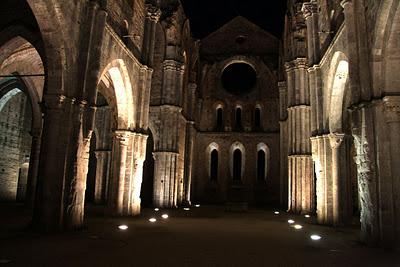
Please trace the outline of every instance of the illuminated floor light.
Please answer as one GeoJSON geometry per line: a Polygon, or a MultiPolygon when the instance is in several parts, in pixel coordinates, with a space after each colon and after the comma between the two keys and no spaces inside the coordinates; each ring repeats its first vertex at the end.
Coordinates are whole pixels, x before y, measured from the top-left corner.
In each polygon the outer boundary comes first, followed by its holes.
{"type": "Polygon", "coordinates": [[[201,206],[198,204],[195,205],[196,209],[197,208],[201,206]]]}
{"type": "Polygon", "coordinates": [[[159,211],[159,208],[155,208],[154,211],[159,211]]]}
{"type": "Polygon", "coordinates": [[[117,227],[121,230],[127,230],[128,228],[128,226],[126,225],[120,225],[117,227]]]}
{"type": "Polygon", "coordinates": [[[310,215],[306,215],[303,217],[307,218],[310,218],[310,215]]]}
{"type": "Polygon", "coordinates": [[[290,220],[289,218],[288,223],[291,224],[295,223],[295,221],[291,219],[290,220]]]}
{"type": "Polygon", "coordinates": [[[298,230],[303,228],[301,225],[297,224],[293,226],[295,227],[294,228],[298,230]]]}
{"type": "Polygon", "coordinates": [[[310,236],[311,239],[315,241],[320,240],[322,237],[318,235],[314,234],[310,236]]]}
{"type": "Polygon", "coordinates": [[[186,208],[188,207],[184,208],[185,211],[189,211],[190,209],[191,208],[186,208]]]}
{"type": "Polygon", "coordinates": [[[168,214],[164,214],[161,216],[164,220],[165,219],[169,218],[168,214]]]}
{"type": "Polygon", "coordinates": [[[275,212],[273,213],[277,215],[281,213],[279,211],[275,211],[275,212]]]}
{"type": "Polygon", "coordinates": [[[153,223],[157,221],[155,218],[151,218],[150,217],[149,222],[153,223]]]}

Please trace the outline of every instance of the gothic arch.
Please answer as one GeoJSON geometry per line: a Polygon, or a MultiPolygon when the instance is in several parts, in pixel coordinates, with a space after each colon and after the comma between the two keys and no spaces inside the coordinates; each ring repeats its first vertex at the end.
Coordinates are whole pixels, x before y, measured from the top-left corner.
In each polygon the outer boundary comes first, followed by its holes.
{"type": "Polygon", "coordinates": [[[129,129],[133,127],[135,123],[134,122],[136,111],[132,93],[132,86],[126,65],[122,59],[117,59],[107,65],[107,66],[101,75],[100,81],[104,82],[106,88],[113,89],[113,92],[108,91],[103,93],[105,97],[110,99],[109,103],[115,103],[117,115],[117,125],[118,129],[129,129]]]}
{"type": "Polygon", "coordinates": [[[270,163],[270,150],[268,146],[264,143],[261,143],[257,144],[257,172],[259,168],[258,164],[259,164],[258,154],[260,151],[264,152],[264,157],[265,155],[264,162],[264,180],[268,179],[268,174],[270,163]]]}
{"type": "Polygon", "coordinates": [[[241,142],[237,141],[231,145],[229,153],[229,154],[230,174],[233,179],[234,175],[234,155],[235,151],[239,150],[241,153],[241,179],[243,179],[245,171],[246,156],[246,152],[245,147],[241,142]]]}
{"type": "Polygon", "coordinates": [[[65,71],[69,69],[68,66],[69,61],[65,53],[66,47],[64,40],[67,40],[64,29],[62,26],[65,21],[60,12],[60,3],[50,0],[51,4],[44,0],[27,0],[27,2],[32,11],[40,30],[45,52],[45,56],[43,60],[46,78],[45,83],[45,94],[61,94],[68,95],[72,93],[68,90],[72,88],[66,88],[64,82],[66,79],[66,75],[65,71]],[[51,70],[51,72],[47,72],[47,70],[51,70]],[[54,18],[50,20],[49,18],[54,18]]]}
{"type": "Polygon", "coordinates": [[[343,120],[345,116],[345,110],[346,106],[345,99],[346,89],[348,80],[349,70],[349,66],[347,58],[344,53],[340,52],[336,52],[333,57],[331,62],[330,69],[330,73],[328,83],[329,89],[327,92],[329,95],[329,103],[327,113],[329,124],[329,128],[330,132],[343,132],[343,120]]]}
{"type": "Polygon", "coordinates": [[[392,56],[399,55],[399,40],[398,40],[400,24],[400,3],[396,0],[386,0],[381,1],[378,13],[376,19],[375,29],[373,33],[374,37],[371,50],[372,60],[373,87],[375,96],[379,96],[388,89],[391,90],[395,89],[398,93],[400,91],[398,87],[399,81],[398,75],[393,75],[396,71],[399,72],[399,60],[392,56]],[[389,87],[393,85],[395,86],[393,88],[389,87]]]}

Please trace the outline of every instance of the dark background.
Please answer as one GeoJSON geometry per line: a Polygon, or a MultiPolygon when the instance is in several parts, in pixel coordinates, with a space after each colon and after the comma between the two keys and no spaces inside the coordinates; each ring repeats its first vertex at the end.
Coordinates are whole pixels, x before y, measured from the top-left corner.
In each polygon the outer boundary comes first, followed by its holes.
{"type": "Polygon", "coordinates": [[[195,38],[201,39],[205,37],[216,30],[235,17],[241,15],[277,37],[280,37],[283,31],[284,17],[286,6],[286,0],[181,0],[181,2],[184,7],[186,15],[190,19],[191,29],[195,38]]]}

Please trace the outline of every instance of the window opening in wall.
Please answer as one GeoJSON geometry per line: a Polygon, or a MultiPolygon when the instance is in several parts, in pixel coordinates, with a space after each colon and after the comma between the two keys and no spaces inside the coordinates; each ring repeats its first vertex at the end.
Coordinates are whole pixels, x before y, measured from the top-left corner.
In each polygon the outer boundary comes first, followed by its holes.
{"type": "Polygon", "coordinates": [[[224,130],[223,129],[223,109],[221,108],[217,108],[216,121],[216,127],[218,131],[224,130]]]}
{"type": "Polygon", "coordinates": [[[238,130],[242,130],[242,109],[239,107],[237,107],[235,113],[235,129],[238,130]]]}
{"type": "Polygon", "coordinates": [[[255,112],[254,117],[255,123],[254,125],[257,130],[259,130],[261,127],[261,109],[257,107],[256,109],[255,107],[255,112]]]}
{"type": "Polygon", "coordinates": [[[234,63],[227,66],[223,71],[221,76],[221,80],[223,88],[228,92],[232,94],[238,95],[245,94],[251,91],[255,86],[257,82],[257,74],[254,68],[250,64],[239,62],[241,63],[234,63]]]}
{"type": "Polygon", "coordinates": [[[216,181],[218,178],[218,152],[215,148],[211,153],[210,168],[210,180],[216,181]]]}
{"type": "Polygon", "coordinates": [[[241,153],[240,149],[236,149],[233,154],[233,180],[237,181],[240,180],[241,180],[242,164],[242,151],[241,153]]]}
{"type": "Polygon", "coordinates": [[[259,150],[258,152],[257,159],[257,179],[258,181],[262,181],[265,180],[266,168],[265,153],[263,150],[259,150]]]}

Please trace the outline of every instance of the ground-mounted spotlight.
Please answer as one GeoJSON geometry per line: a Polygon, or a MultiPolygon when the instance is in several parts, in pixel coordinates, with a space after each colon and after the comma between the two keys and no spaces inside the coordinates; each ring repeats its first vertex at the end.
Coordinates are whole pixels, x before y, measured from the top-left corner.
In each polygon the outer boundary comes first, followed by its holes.
{"type": "Polygon", "coordinates": [[[159,208],[155,208],[154,211],[159,211],[159,208]]]}
{"type": "Polygon", "coordinates": [[[294,228],[297,230],[299,230],[303,228],[302,225],[297,224],[293,226],[295,227],[294,228]]]}
{"type": "Polygon", "coordinates": [[[120,225],[117,227],[121,230],[127,230],[128,228],[128,226],[126,225],[120,225]]]}
{"type": "Polygon", "coordinates": [[[186,207],[182,209],[186,210],[184,211],[189,211],[191,209],[187,207],[186,207]]]}
{"type": "Polygon", "coordinates": [[[275,211],[274,213],[275,215],[279,215],[281,213],[279,211],[275,211]]]}
{"type": "Polygon", "coordinates": [[[290,224],[296,223],[295,222],[295,221],[291,219],[290,218],[287,222],[290,224]]]}
{"type": "Polygon", "coordinates": [[[169,217],[169,215],[167,214],[163,214],[161,217],[164,219],[168,219],[169,217]]]}
{"type": "Polygon", "coordinates": [[[306,214],[308,215],[304,215],[305,218],[310,218],[310,215],[306,214]]]}
{"type": "Polygon", "coordinates": [[[317,241],[321,239],[322,237],[318,235],[314,234],[310,236],[311,239],[315,241],[317,241]]]}
{"type": "Polygon", "coordinates": [[[157,221],[156,218],[151,218],[150,217],[149,222],[153,223],[157,221]]]}
{"type": "Polygon", "coordinates": [[[201,206],[198,204],[196,204],[195,207],[198,208],[201,206]]]}

